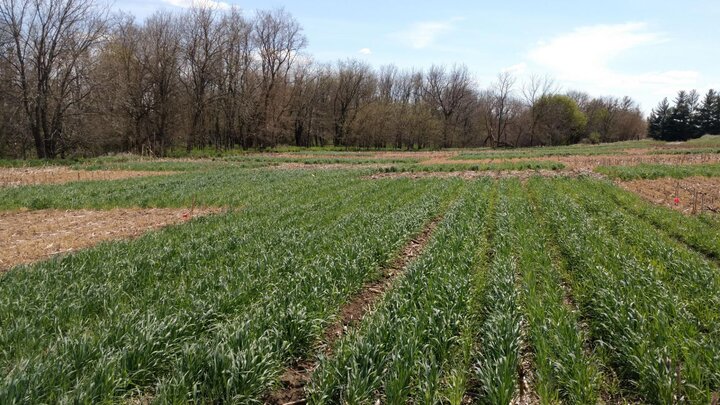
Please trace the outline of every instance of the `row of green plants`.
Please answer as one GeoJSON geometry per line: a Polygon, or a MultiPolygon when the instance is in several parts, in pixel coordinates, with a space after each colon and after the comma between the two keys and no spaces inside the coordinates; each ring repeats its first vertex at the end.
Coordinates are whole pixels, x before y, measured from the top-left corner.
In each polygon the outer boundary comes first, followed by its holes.
{"type": "MultiPolygon", "coordinates": [[[[703,256],[656,230],[654,226],[642,218],[624,210],[614,200],[606,198],[615,190],[608,190],[606,186],[583,182],[580,187],[562,183],[564,191],[571,195],[591,213],[603,217],[607,227],[619,241],[633,247],[631,251],[638,262],[646,267],[672,291],[676,294],[686,308],[697,320],[699,328],[717,335],[720,345],[720,312],[707,308],[720,308],[720,270],[703,256]]],[[[678,223],[682,223],[685,219],[694,220],[679,214],[678,223]]],[[[707,238],[717,238],[717,234],[706,234],[707,238]]]]}
{"type": "Polygon", "coordinates": [[[696,176],[712,177],[716,177],[720,176],[720,164],[716,163],[712,164],[676,165],[666,164],[641,164],[630,166],[598,166],[595,171],[614,179],[618,179],[626,181],[633,180],[652,179],[665,178],[667,177],[679,179],[696,176]]]}
{"type": "Polygon", "coordinates": [[[700,216],[689,216],[663,206],[649,204],[636,195],[613,186],[607,183],[593,183],[593,187],[612,198],[617,204],[629,213],[645,220],[674,238],[681,241],[694,249],[715,260],[720,260],[720,224],[714,214],[704,214],[700,216]]]}
{"type": "Polygon", "coordinates": [[[509,226],[510,208],[507,182],[500,182],[495,213],[490,219],[490,229],[492,233],[488,245],[488,259],[484,279],[484,287],[478,291],[479,295],[477,308],[480,324],[476,338],[477,346],[474,363],[474,372],[478,385],[479,397],[482,403],[493,404],[508,404],[517,396],[522,342],[521,329],[526,320],[521,312],[519,290],[516,286],[516,278],[519,274],[518,264],[514,249],[512,230],[509,226]]]}
{"type": "Polygon", "coordinates": [[[338,342],[332,356],[321,358],[319,366],[308,389],[310,403],[367,403],[377,400],[391,404],[418,403],[429,404],[441,402],[460,404],[471,381],[471,362],[478,319],[470,314],[478,290],[483,285],[482,274],[478,270],[485,259],[487,221],[493,193],[490,181],[469,183],[457,203],[448,210],[423,254],[413,262],[372,313],[365,317],[360,326],[338,342]]]}
{"type": "Polygon", "coordinates": [[[569,297],[570,292],[562,288],[568,278],[566,265],[557,245],[553,244],[552,235],[547,224],[542,222],[542,217],[527,192],[518,181],[509,181],[504,193],[508,198],[505,225],[507,233],[498,235],[498,244],[507,244],[515,260],[518,276],[519,302],[527,322],[527,344],[533,355],[534,374],[533,387],[541,404],[569,403],[586,404],[597,403],[601,384],[601,377],[597,361],[591,351],[583,350],[588,338],[586,331],[580,327],[581,320],[569,297]]]}
{"type": "MultiPolygon", "coordinates": [[[[650,403],[709,403],[713,392],[720,388],[720,350],[714,330],[708,330],[681,295],[683,278],[692,278],[691,272],[683,276],[661,277],[657,271],[690,272],[694,270],[673,265],[660,257],[655,257],[654,268],[638,250],[644,248],[639,239],[626,239],[618,237],[618,227],[629,227],[624,233],[641,232],[626,221],[607,220],[607,212],[594,209],[589,203],[581,204],[581,196],[590,195],[589,199],[609,199],[604,195],[592,195],[589,184],[570,180],[555,180],[531,179],[529,185],[539,204],[540,211],[551,228],[568,266],[568,281],[573,295],[588,325],[594,349],[604,365],[609,367],[606,372],[615,374],[624,393],[650,403]],[[567,194],[572,187],[578,187],[575,193],[567,194]]],[[[646,238],[660,237],[650,231],[646,238]]]]}
{"type": "Polygon", "coordinates": [[[190,208],[194,200],[197,206],[238,207],[247,204],[248,199],[256,195],[263,195],[269,190],[286,187],[297,183],[312,187],[321,186],[326,182],[332,184],[340,182],[348,183],[359,182],[349,171],[315,171],[311,173],[288,170],[263,170],[228,168],[207,171],[182,173],[170,175],[107,181],[97,181],[77,182],[59,185],[40,185],[6,188],[0,188],[0,209],[5,210],[24,208],[40,209],[45,208],[71,209],[86,208],[107,209],[117,207],[167,207],[190,208]]]}
{"type": "MultiPolygon", "coordinates": [[[[0,279],[0,403],[31,403],[131,401],[184,402],[260,402],[286,365],[306,355],[340,306],[365,283],[378,276],[378,270],[451,198],[460,183],[399,181],[391,188],[377,182],[356,181],[342,175],[294,176],[289,173],[268,173],[244,184],[248,189],[237,192],[242,207],[223,215],[201,218],[126,242],[115,242],[42,263],[13,269],[0,279]]],[[[101,184],[84,194],[72,185],[84,205],[92,206],[103,200],[101,184]]],[[[233,177],[223,172],[215,181],[224,181],[224,192],[233,194],[233,177]]]]}
{"type": "Polygon", "coordinates": [[[445,172],[468,171],[504,171],[527,170],[560,170],[566,167],[562,163],[549,161],[508,161],[506,162],[484,163],[479,164],[469,163],[427,164],[419,164],[395,165],[380,169],[380,172],[390,173],[397,172],[445,172]]]}

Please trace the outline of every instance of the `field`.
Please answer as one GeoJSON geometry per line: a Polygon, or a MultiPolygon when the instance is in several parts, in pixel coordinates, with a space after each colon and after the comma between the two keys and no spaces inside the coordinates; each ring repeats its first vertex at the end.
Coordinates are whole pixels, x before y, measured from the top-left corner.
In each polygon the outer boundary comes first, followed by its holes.
{"type": "Polygon", "coordinates": [[[257,153],[228,153],[190,159],[152,159],[122,155],[63,163],[0,161],[0,403],[177,403],[524,404],[719,403],[720,394],[720,138],[706,137],[696,143],[676,144],[642,141],[606,145],[512,150],[449,150],[432,152],[305,150],[257,153]]]}

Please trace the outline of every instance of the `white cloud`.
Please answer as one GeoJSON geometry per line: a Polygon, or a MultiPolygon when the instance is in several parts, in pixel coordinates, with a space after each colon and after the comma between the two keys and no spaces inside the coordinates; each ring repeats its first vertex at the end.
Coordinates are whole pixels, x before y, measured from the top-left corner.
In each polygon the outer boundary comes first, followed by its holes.
{"type": "Polygon", "coordinates": [[[401,42],[415,49],[423,49],[434,44],[437,39],[445,33],[453,30],[455,23],[461,20],[460,18],[456,18],[446,21],[436,21],[418,22],[411,25],[408,29],[395,33],[393,36],[401,42]]]}
{"type": "Polygon", "coordinates": [[[661,44],[668,41],[665,35],[648,30],[647,24],[640,22],[621,24],[580,27],[571,32],[557,36],[546,42],[539,42],[536,47],[529,52],[528,57],[531,62],[547,70],[559,81],[581,89],[601,94],[616,93],[640,95],[642,103],[643,94],[665,94],[669,95],[682,88],[691,88],[696,85],[700,77],[699,72],[687,70],[674,70],[631,73],[612,67],[619,57],[637,48],[661,44]]]}
{"type": "Polygon", "coordinates": [[[222,1],[206,0],[162,0],[166,3],[177,7],[184,8],[189,8],[193,6],[200,6],[213,8],[221,10],[227,10],[231,8],[230,4],[222,1]]]}
{"type": "Polygon", "coordinates": [[[363,55],[371,55],[372,53],[371,49],[369,48],[362,48],[357,52],[363,55]]]}
{"type": "Polygon", "coordinates": [[[521,75],[527,71],[527,63],[523,62],[507,67],[502,70],[502,72],[506,72],[508,73],[521,75]]]}

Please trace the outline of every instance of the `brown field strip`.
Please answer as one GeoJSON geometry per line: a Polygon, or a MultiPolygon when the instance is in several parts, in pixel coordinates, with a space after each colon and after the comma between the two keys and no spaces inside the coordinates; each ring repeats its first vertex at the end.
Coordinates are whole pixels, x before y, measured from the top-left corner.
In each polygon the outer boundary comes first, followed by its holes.
{"type": "MultiPolygon", "coordinates": [[[[362,289],[341,308],[337,320],[325,329],[321,348],[326,355],[331,355],[334,343],[347,334],[350,328],[357,326],[362,319],[372,310],[373,306],[392,286],[398,277],[403,274],[410,262],[420,255],[428,243],[434,231],[442,218],[438,217],[429,222],[422,231],[405,245],[397,257],[386,267],[382,270],[380,278],[364,285],[362,289]]],[[[269,394],[266,403],[287,405],[305,403],[305,388],[317,366],[316,362],[310,359],[306,359],[285,370],[280,379],[282,386],[277,390],[269,394]]]]}
{"type": "Polygon", "coordinates": [[[189,220],[193,216],[199,216],[222,212],[220,208],[195,208],[191,214],[189,209],[123,209],[105,211],[89,210],[73,210],[69,211],[51,210],[0,212],[0,271],[7,270],[17,265],[35,262],[58,254],[65,253],[92,246],[104,241],[130,238],[139,236],[148,231],[189,220]]]}
{"type": "Polygon", "coordinates": [[[690,177],[683,179],[664,178],[648,180],[637,180],[618,182],[621,187],[638,195],[650,202],[672,208],[687,214],[695,214],[705,212],[720,212],[720,178],[698,177],[690,177]]]}
{"type": "Polygon", "coordinates": [[[176,174],[176,172],[166,171],[131,171],[99,170],[95,171],[85,170],[76,170],[65,167],[43,167],[39,168],[0,168],[0,187],[5,187],[44,184],[62,184],[77,181],[89,181],[110,180],[176,174]]]}

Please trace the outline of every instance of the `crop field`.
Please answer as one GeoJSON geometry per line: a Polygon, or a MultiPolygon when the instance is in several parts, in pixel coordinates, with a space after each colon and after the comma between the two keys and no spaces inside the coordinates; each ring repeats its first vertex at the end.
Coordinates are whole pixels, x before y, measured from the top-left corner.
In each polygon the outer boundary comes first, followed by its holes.
{"type": "Polygon", "coordinates": [[[523,150],[453,150],[433,152],[291,150],[267,153],[240,153],[188,159],[149,159],[129,155],[40,165],[6,160],[0,167],[0,227],[3,266],[0,270],[0,403],[68,403],[477,404],[717,404],[720,399],[720,182],[720,140],[705,137],[701,142],[680,145],[643,141],[607,145],[523,150]],[[36,256],[20,253],[49,247],[56,247],[36,256]]]}

